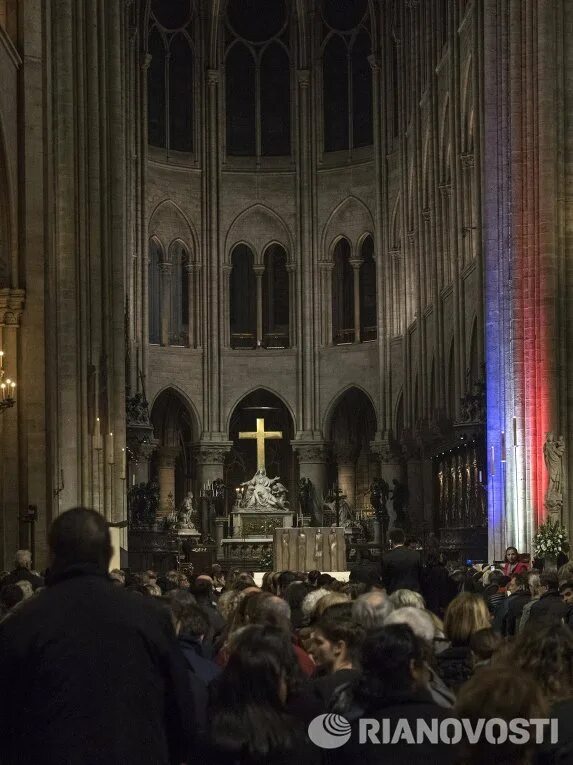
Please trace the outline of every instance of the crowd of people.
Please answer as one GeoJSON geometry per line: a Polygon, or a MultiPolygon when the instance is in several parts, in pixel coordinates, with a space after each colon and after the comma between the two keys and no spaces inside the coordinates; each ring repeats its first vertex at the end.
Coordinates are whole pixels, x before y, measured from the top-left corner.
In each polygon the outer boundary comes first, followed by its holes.
{"type": "Polygon", "coordinates": [[[420,552],[408,545],[400,529],[390,532],[392,547],[381,564],[370,561],[351,570],[348,583],[324,572],[266,572],[258,586],[251,571],[212,569],[195,573],[108,571],[112,548],[106,521],[92,509],[76,508],[60,515],[49,530],[50,566],[44,577],[33,571],[30,552],[18,551],[14,569],[1,577],[0,666],[0,764],[101,765],[264,765],[380,763],[573,763],[573,564],[566,563],[557,573],[533,569],[510,547],[501,566],[450,566],[435,552],[421,560],[420,552]],[[421,743],[360,743],[357,734],[338,749],[324,750],[309,738],[308,725],[321,714],[342,714],[355,733],[362,719],[409,720],[555,718],[559,723],[559,740],[518,745],[421,743]]]}

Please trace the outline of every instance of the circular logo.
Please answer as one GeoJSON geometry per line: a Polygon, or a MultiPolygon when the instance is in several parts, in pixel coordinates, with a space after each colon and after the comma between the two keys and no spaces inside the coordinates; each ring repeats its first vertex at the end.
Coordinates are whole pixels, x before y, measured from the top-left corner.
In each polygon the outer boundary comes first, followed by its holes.
{"type": "Polygon", "coordinates": [[[336,749],[348,742],[351,736],[351,728],[350,724],[346,718],[340,715],[334,714],[322,714],[313,719],[309,725],[308,732],[310,740],[316,745],[324,749],[336,749]]]}

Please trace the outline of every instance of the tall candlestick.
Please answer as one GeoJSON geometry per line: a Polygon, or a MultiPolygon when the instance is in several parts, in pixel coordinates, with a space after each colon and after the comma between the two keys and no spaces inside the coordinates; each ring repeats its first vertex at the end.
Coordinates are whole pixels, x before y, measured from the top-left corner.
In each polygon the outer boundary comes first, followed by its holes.
{"type": "Polygon", "coordinates": [[[517,418],[513,416],[513,446],[517,448],[517,418]]]}
{"type": "Polygon", "coordinates": [[[0,351],[0,371],[3,367],[3,363],[4,351],[0,351]]]}
{"type": "Polygon", "coordinates": [[[122,448],[122,452],[121,459],[122,457],[121,466],[121,470],[120,479],[125,481],[126,477],[126,452],[125,448],[122,448]]]}
{"type": "Polygon", "coordinates": [[[506,462],[506,448],[505,433],[503,430],[501,433],[501,461],[502,463],[506,462]]]}
{"type": "Polygon", "coordinates": [[[493,444],[491,447],[490,464],[489,474],[493,477],[495,474],[495,452],[493,444]]]}
{"type": "Polygon", "coordinates": [[[114,449],[113,434],[111,431],[108,436],[107,453],[107,461],[109,465],[114,465],[114,449]]]}
{"type": "Polygon", "coordinates": [[[98,451],[102,450],[102,444],[101,425],[100,418],[96,417],[95,423],[94,434],[94,449],[98,451]]]}

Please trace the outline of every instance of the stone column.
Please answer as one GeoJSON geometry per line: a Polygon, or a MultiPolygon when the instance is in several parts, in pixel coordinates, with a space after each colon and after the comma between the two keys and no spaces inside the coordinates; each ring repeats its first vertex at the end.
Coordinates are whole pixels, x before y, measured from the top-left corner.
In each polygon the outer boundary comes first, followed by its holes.
{"type": "Polygon", "coordinates": [[[189,263],[186,265],[187,281],[188,305],[188,345],[191,349],[196,347],[196,325],[195,318],[196,314],[195,297],[195,277],[196,267],[194,263],[189,263]]]}
{"type": "Polygon", "coordinates": [[[295,440],[290,442],[298,458],[299,470],[299,474],[300,478],[308,478],[312,483],[316,505],[319,516],[316,520],[320,520],[322,516],[320,512],[322,505],[322,501],[327,489],[327,468],[328,448],[325,442],[319,441],[299,441],[295,440]]]}
{"type": "MultiPolygon", "coordinates": [[[[397,444],[391,443],[386,439],[370,442],[370,447],[373,453],[378,455],[380,462],[380,476],[389,486],[392,491],[393,488],[393,480],[404,483],[404,465],[403,458],[400,452],[397,444]]],[[[395,513],[393,507],[393,503],[390,498],[387,504],[387,508],[389,516],[389,529],[393,528],[395,519],[395,513]]]]}
{"type": "MultiPolygon", "coordinates": [[[[202,441],[194,444],[194,456],[197,467],[197,474],[198,491],[194,493],[197,497],[203,484],[210,483],[217,479],[224,479],[224,466],[225,460],[231,449],[233,444],[231,441],[221,442],[206,442],[202,441]]],[[[228,491],[234,491],[230,486],[228,491]]]]}
{"type": "Polygon", "coordinates": [[[158,469],[159,475],[159,509],[158,516],[163,516],[167,514],[169,510],[170,495],[175,499],[175,461],[180,452],[179,447],[167,446],[163,446],[158,449],[159,463],[158,469]]]}
{"type": "Polygon", "coordinates": [[[165,346],[169,345],[169,333],[171,314],[171,282],[172,264],[169,262],[162,262],[159,267],[160,273],[160,289],[161,293],[160,316],[160,325],[161,345],[165,346]]]}
{"type": "Polygon", "coordinates": [[[262,280],[265,270],[264,266],[259,265],[255,265],[253,269],[256,277],[256,347],[261,348],[263,341],[263,305],[262,280]]]}
{"type": "Polygon", "coordinates": [[[296,267],[295,263],[287,263],[287,270],[289,277],[289,340],[288,338],[289,347],[295,347],[297,343],[296,325],[297,307],[297,290],[296,267]]]}
{"type": "Polygon", "coordinates": [[[356,490],[356,449],[351,445],[340,444],[336,446],[335,451],[338,473],[338,486],[345,496],[348,503],[354,510],[356,498],[355,496],[356,490]]]}
{"type": "Polygon", "coordinates": [[[363,258],[352,258],[348,261],[352,267],[353,271],[354,306],[354,342],[361,343],[360,310],[360,268],[363,262],[363,258]]]}

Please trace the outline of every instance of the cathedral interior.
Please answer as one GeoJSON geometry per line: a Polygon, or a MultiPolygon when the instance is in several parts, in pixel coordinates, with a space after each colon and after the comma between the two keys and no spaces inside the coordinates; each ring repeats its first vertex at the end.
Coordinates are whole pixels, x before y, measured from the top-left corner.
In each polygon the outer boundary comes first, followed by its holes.
{"type": "Polygon", "coordinates": [[[47,530],[52,519],[71,506],[86,505],[102,512],[129,549],[130,510],[138,491],[154,496],[157,517],[166,517],[189,497],[209,499],[218,480],[226,486],[223,515],[257,468],[255,445],[238,434],[255,430],[257,418],[282,437],[266,442],[266,472],[279,476],[296,511],[301,479],[308,479],[318,504],[340,494],[357,520],[372,518],[371,486],[382,480],[390,488],[389,523],[401,522],[422,542],[435,533],[443,548],[462,558],[500,559],[509,543],[527,553],[538,525],[548,516],[572,524],[567,487],[572,484],[573,303],[573,4],[567,0],[283,0],[0,0],[0,501],[0,567],[9,567],[16,549],[32,546],[38,568],[47,564],[47,530]]]}

